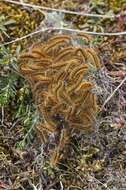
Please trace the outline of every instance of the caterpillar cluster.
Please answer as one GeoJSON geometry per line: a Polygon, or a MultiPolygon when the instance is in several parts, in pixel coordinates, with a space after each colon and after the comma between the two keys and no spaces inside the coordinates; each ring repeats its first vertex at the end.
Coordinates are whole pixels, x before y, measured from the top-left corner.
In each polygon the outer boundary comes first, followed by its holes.
{"type": "Polygon", "coordinates": [[[72,41],[81,38],[87,42],[91,40],[87,35],[83,34],[77,34],[76,36],[72,37],[65,35],[57,35],[53,37],[42,43],[34,45],[29,51],[21,54],[19,58],[19,69],[21,73],[24,77],[29,83],[31,87],[36,106],[43,119],[42,123],[36,126],[37,133],[45,144],[49,136],[53,133],[56,138],[56,147],[51,151],[53,151],[50,162],[54,167],[61,157],[61,153],[65,145],[68,141],[70,136],[71,130],[88,131],[92,130],[92,124],[94,123],[97,110],[96,95],[92,92],[93,84],[91,80],[87,80],[89,73],[89,69],[90,65],[97,70],[101,67],[100,60],[97,55],[93,48],[83,48],[79,46],[77,47],[73,45],[72,41]]]}

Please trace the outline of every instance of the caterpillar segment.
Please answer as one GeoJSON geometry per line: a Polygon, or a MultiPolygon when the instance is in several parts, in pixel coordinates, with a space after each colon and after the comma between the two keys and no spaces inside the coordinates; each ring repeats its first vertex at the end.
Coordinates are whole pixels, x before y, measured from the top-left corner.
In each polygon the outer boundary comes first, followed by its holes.
{"type": "Polygon", "coordinates": [[[47,58],[48,57],[47,54],[43,53],[43,51],[39,48],[33,48],[32,50],[32,54],[36,54],[37,58],[40,58],[38,57],[43,58],[47,58]]]}
{"type": "Polygon", "coordinates": [[[91,61],[92,65],[96,68],[94,69],[99,69],[101,67],[100,60],[96,53],[95,52],[91,47],[90,49],[88,48],[85,50],[87,51],[88,59],[91,61]]]}
{"type": "Polygon", "coordinates": [[[72,56],[74,52],[74,49],[72,48],[67,48],[65,49],[64,49],[60,52],[62,53],[59,53],[56,57],[56,59],[54,59],[54,63],[55,61],[56,63],[60,61],[66,59],[71,57],[69,56],[72,56]]]}
{"type": "Polygon", "coordinates": [[[75,54],[79,56],[83,59],[83,63],[86,63],[88,56],[86,50],[83,48],[76,48],[75,50],[75,54]]]}
{"type": "Polygon", "coordinates": [[[50,38],[49,37],[48,43],[51,43],[56,41],[57,40],[61,40],[70,41],[72,39],[67,35],[56,35],[54,36],[50,38]]]}
{"type": "Polygon", "coordinates": [[[65,43],[65,45],[69,43],[69,40],[64,38],[65,39],[60,38],[62,39],[58,39],[49,43],[43,50],[44,52],[48,54],[50,50],[51,52],[52,48],[55,48],[61,45],[64,45],[65,43]]]}
{"type": "Polygon", "coordinates": [[[92,37],[86,34],[82,33],[77,33],[76,38],[80,38],[85,40],[87,42],[85,43],[90,43],[90,42],[92,39],[92,37]]]}
{"type": "Polygon", "coordinates": [[[87,66],[85,65],[80,65],[79,67],[75,67],[75,69],[73,69],[73,70],[70,74],[69,76],[70,80],[74,79],[78,77],[80,76],[81,73],[84,77],[84,75],[87,71],[87,66]],[[79,75],[79,76],[78,76],[78,75],[79,75]]]}
{"type": "Polygon", "coordinates": [[[69,87],[68,88],[67,90],[66,90],[69,95],[71,92],[76,90],[76,89],[82,81],[83,80],[83,76],[81,74],[80,76],[76,82],[76,83],[72,85],[69,87]]]}

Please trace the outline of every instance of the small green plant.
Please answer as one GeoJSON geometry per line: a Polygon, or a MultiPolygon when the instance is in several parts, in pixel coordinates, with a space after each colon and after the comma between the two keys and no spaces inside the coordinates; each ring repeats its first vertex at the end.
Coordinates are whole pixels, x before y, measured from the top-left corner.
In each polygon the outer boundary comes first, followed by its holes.
{"type": "Polygon", "coordinates": [[[1,69],[0,78],[0,106],[4,106],[8,104],[10,101],[10,99],[14,97],[16,93],[16,82],[18,77],[14,72],[12,75],[11,70],[9,63],[11,63],[15,61],[14,57],[10,54],[9,49],[4,48],[6,47],[1,47],[0,50],[0,71],[1,69]]]}

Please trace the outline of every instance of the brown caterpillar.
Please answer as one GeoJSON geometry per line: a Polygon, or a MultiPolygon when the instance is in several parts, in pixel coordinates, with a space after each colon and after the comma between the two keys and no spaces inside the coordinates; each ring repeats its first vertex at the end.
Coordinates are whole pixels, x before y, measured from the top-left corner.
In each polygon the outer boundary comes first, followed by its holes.
{"type": "MultiPolygon", "coordinates": [[[[40,44],[35,45],[31,48],[30,52],[23,53],[19,58],[19,69],[20,73],[25,77],[30,84],[37,109],[41,113],[43,120],[36,128],[38,136],[41,138],[43,143],[46,143],[51,134],[53,134],[55,138],[56,142],[55,148],[51,151],[51,155],[50,164],[54,167],[59,161],[62,156],[61,155],[66,143],[67,143],[71,134],[72,128],[76,131],[90,131],[93,129],[92,124],[96,121],[97,105],[97,100],[96,95],[92,93],[93,84],[90,78],[87,81],[86,77],[90,74],[89,69],[89,60],[91,65],[97,70],[101,68],[100,60],[96,53],[94,49],[90,48],[73,47],[71,37],[66,35],[57,35],[40,44]]],[[[84,34],[77,34],[74,39],[83,38],[88,42],[90,41],[90,37],[84,34]]]]}

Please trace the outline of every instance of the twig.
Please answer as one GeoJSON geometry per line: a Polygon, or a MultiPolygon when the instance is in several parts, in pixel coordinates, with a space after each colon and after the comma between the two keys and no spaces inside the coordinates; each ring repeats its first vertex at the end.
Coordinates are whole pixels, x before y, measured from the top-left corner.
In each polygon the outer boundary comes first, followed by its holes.
{"type": "Polygon", "coordinates": [[[37,5],[33,4],[24,3],[20,1],[21,2],[10,0],[2,0],[2,1],[14,4],[25,6],[37,9],[40,9],[48,11],[53,11],[57,12],[70,14],[84,16],[91,17],[104,18],[113,19],[121,17],[121,16],[126,14],[124,11],[122,14],[120,14],[114,15],[114,14],[110,16],[111,15],[109,15],[93,14],[81,12],[72,11],[63,9],[59,9],[47,7],[37,5]]]}
{"type": "Polygon", "coordinates": [[[96,181],[108,190],[109,190],[111,189],[106,186],[108,185],[106,185],[94,177],[90,175],[90,179],[91,178],[96,181]]]}
{"type": "Polygon", "coordinates": [[[115,94],[118,90],[124,83],[126,80],[126,76],[117,87],[110,95],[105,101],[102,106],[101,108],[101,112],[103,110],[105,106],[115,94]]]}
{"type": "Polygon", "coordinates": [[[1,110],[1,123],[3,126],[4,120],[4,107],[2,105],[1,110]]]}
{"type": "Polygon", "coordinates": [[[12,126],[11,126],[9,130],[8,128],[9,132],[17,125],[17,124],[21,119],[17,119],[13,124],[12,122],[12,126]]]}
{"type": "Polygon", "coordinates": [[[47,186],[45,189],[46,190],[48,190],[55,186],[59,181],[59,179],[56,179],[56,180],[48,185],[47,186]]]}
{"type": "Polygon", "coordinates": [[[9,42],[6,42],[2,44],[0,44],[0,48],[1,47],[5,45],[8,45],[22,40],[32,36],[39,33],[44,32],[51,30],[62,30],[72,32],[83,33],[93,35],[112,36],[126,35],[126,31],[122,32],[108,33],[100,32],[102,33],[98,32],[94,32],[83,30],[74,29],[64,28],[59,28],[61,27],[56,28],[52,27],[48,27],[48,28],[38,30],[28,34],[22,37],[18,38],[16,38],[16,39],[9,42]]]}
{"type": "Polygon", "coordinates": [[[60,186],[61,186],[60,190],[64,190],[64,188],[62,182],[60,180],[60,186]]]}
{"type": "Polygon", "coordinates": [[[0,44],[0,47],[4,46],[5,45],[6,45],[17,42],[18,41],[20,41],[27,38],[32,36],[41,32],[43,32],[43,30],[37,30],[37,31],[30,33],[22,37],[18,38],[15,39],[9,42],[6,42],[2,44],[0,44]]]}
{"type": "Polygon", "coordinates": [[[33,188],[33,190],[38,190],[36,186],[29,180],[30,187],[31,185],[33,188]]]}
{"type": "Polygon", "coordinates": [[[84,190],[80,187],[71,185],[68,187],[68,190],[72,189],[79,190],[84,190]]]}

